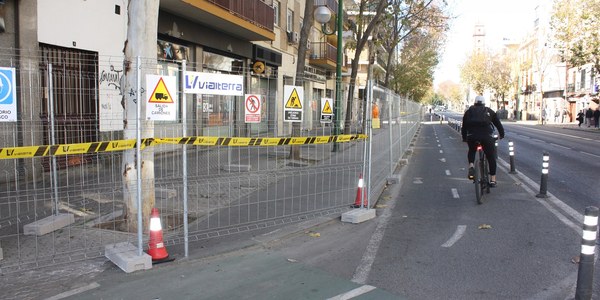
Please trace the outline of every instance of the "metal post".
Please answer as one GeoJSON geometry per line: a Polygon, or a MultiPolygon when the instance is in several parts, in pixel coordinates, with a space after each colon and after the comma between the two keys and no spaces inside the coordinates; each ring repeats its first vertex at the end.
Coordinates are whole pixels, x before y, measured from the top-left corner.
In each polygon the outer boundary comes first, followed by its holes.
{"type": "Polygon", "coordinates": [[[142,182],[141,175],[142,177],[141,166],[142,166],[141,159],[141,106],[142,99],[141,90],[141,59],[138,55],[136,59],[136,128],[136,171],[137,177],[136,181],[137,203],[138,217],[137,215],[138,225],[137,231],[138,237],[138,256],[142,256],[143,252],[143,227],[142,204],[142,190],[141,186],[142,182]]]}
{"type": "MultiPolygon", "coordinates": [[[[52,68],[52,64],[48,64],[48,95],[48,115],[50,126],[50,141],[51,145],[56,145],[55,134],[54,111],[53,94],[53,85],[52,68]]],[[[59,215],[58,194],[58,180],[57,165],[56,156],[52,154],[52,183],[54,187],[54,206],[53,210],[55,215],[59,215]]]]}
{"type": "MultiPolygon", "coordinates": [[[[183,216],[184,238],[184,253],[185,257],[189,257],[189,248],[188,225],[188,185],[187,162],[187,145],[184,144],[182,151],[182,162],[183,184],[183,216]]],[[[186,62],[184,59],[181,66],[182,68],[183,80],[180,80],[181,84],[182,113],[182,136],[187,138],[187,109],[186,96],[183,92],[184,90],[186,66],[186,62]]]]}
{"type": "Polygon", "coordinates": [[[510,167],[510,174],[516,174],[515,167],[514,154],[515,156],[514,149],[514,145],[513,141],[509,140],[509,144],[508,142],[509,148],[510,167]]]}
{"type": "Polygon", "coordinates": [[[541,177],[540,190],[539,194],[536,195],[536,197],[541,198],[547,198],[547,180],[548,176],[549,160],[549,154],[545,151],[543,155],[542,168],[542,173],[541,177]]]}
{"type": "MultiPolygon", "coordinates": [[[[337,49],[336,72],[336,95],[334,109],[335,124],[334,131],[334,135],[340,135],[340,127],[341,123],[340,119],[341,109],[340,109],[342,94],[341,88],[342,86],[341,82],[342,64],[343,55],[342,50],[342,44],[343,22],[343,1],[338,1],[337,26],[337,49]]],[[[338,149],[338,143],[334,141],[332,152],[336,152],[338,149]]]]}
{"type": "Polygon", "coordinates": [[[585,209],[581,250],[579,263],[577,283],[575,298],[576,300],[585,299],[592,299],[593,289],[594,266],[595,256],[595,252],[596,232],[598,228],[598,217],[599,211],[598,207],[590,206],[585,209]]]}

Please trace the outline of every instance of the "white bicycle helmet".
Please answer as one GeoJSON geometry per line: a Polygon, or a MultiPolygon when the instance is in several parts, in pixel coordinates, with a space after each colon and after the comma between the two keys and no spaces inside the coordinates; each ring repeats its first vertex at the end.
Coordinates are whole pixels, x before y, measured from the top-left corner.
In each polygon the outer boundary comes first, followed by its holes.
{"type": "Polygon", "coordinates": [[[478,94],[475,98],[475,103],[483,104],[484,106],[485,102],[485,98],[483,96],[479,95],[478,94]]]}

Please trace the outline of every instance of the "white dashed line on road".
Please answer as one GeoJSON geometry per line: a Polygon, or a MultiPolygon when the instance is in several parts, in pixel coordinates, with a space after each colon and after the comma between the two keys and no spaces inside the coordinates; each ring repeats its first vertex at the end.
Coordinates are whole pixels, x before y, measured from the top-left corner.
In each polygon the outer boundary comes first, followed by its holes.
{"type": "Polygon", "coordinates": [[[599,155],[594,154],[582,151],[579,151],[580,153],[585,154],[590,156],[599,157],[600,157],[599,155]]]}
{"type": "Polygon", "coordinates": [[[467,225],[458,225],[456,230],[450,239],[440,246],[448,248],[450,247],[460,239],[464,234],[466,230],[467,225]]]}
{"type": "Polygon", "coordinates": [[[445,174],[448,176],[451,176],[451,174],[450,170],[445,170],[445,174]]]}
{"type": "Polygon", "coordinates": [[[369,292],[375,289],[376,289],[376,287],[369,285],[364,285],[360,287],[352,290],[343,294],[338,295],[330,298],[327,299],[329,300],[334,300],[351,299],[353,298],[369,292]]]}
{"type": "Polygon", "coordinates": [[[451,190],[453,197],[453,198],[457,199],[460,198],[458,192],[459,191],[455,188],[452,188],[451,190]]]}

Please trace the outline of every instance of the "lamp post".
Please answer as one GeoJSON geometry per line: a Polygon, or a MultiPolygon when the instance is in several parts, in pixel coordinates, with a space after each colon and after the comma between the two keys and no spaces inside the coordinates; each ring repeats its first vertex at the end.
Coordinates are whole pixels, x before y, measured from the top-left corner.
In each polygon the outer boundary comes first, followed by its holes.
{"type": "MultiPolygon", "coordinates": [[[[341,86],[342,88],[341,81],[342,61],[343,57],[342,48],[343,18],[343,0],[338,0],[338,12],[336,18],[336,29],[332,30],[328,30],[326,25],[331,19],[331,10],[325,6],[320,6],[315,9],[314,16],[316,21],[322,25],[322,30],[324,34],[329,35],[335,34],[337,31],[337,48],[336,71],[336,87],[334,103],[334,116],[335,120],[334,125],[334,135],[336,136],[340,134],[340,106],[342,95],[341,86]]],[[[331,152],[336,152],[338,149],[338,145],[335,141],[331,152]]]]}

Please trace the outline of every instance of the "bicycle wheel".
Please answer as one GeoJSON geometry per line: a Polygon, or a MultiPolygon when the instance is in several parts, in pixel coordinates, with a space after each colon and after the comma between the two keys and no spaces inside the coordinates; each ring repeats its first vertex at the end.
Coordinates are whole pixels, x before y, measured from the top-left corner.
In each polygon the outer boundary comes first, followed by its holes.
{"type": "Polygon", "coordinates": [[[483,164],[483,170],[482,183],[482,187],[485,191],[485,192],[489,194],[490,193],[489,176],[489,167],[487,159],[484,159],[483,164]]]}
{"type": "Polygon", "coordinates": [[[483,174],[482,175],[481,163],[479,153],[475,156],[474,169],[475,169],[474,180],[475,191],[477,202],[478,204],[482,204],[483,200],[483,192],[481,183],[483,174]]]}

